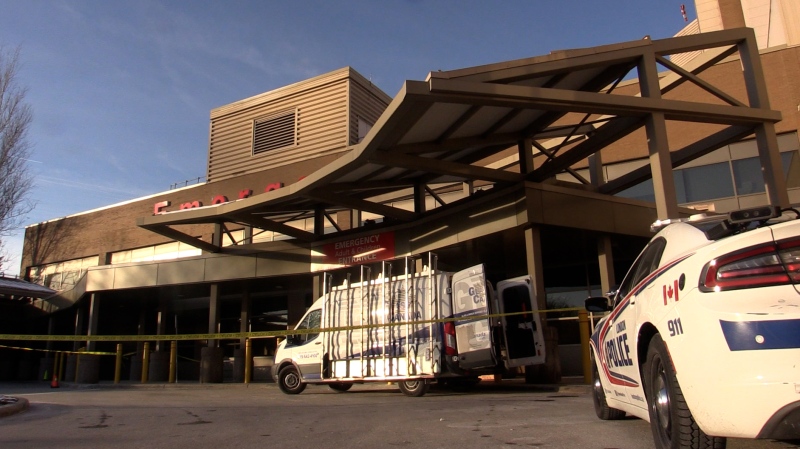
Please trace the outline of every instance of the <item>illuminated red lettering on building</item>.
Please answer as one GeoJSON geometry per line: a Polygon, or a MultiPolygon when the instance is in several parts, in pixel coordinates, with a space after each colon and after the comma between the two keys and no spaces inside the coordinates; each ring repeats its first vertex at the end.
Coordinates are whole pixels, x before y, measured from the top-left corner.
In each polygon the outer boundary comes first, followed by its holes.
{"type": "Polygon", "coordinates": [[[191,201],[193,202],[188,202],[180,204],[180,210],[184,210],[194,208],[202,207],[202,202],[198,201],[191,201]]]}
{"type": "Polygon", "coordinates": [[[162,201],[154,204],[154,214],[158,214],[165,213],[163,209],[167,207],[171,204],[170,201],[162,201]]]}
{"type": "Polygon", "coordinates": [[[279,189],[283,187],[283,183],[281,182],[277,182],[279,183],[274,183],[268,184],[265,188],[264,192],[270,192],[270,191],[279,189]]]}
{"type": "MultiPolygon", "coordinates": [[[[171,202],[169,201],[162,201],[154,204],[154,215],[162,214],[168,212],[166,208],[170,206],[171,202]]],[[[196,200],[180,203],[179,209],[183,210],[201,207],[203,206],[203,202],[196,200]]],[[[230,201],[226,195],[217,194],[212,196],[211,201],[211,205],[216,205],[226,203],[230,201]]],[[[285,187],[283,182],[268,183],[264,189],[264,192],[269,192],[285,187]]],[[[243,199],[251,197],[253,194],[253,189],[241,189],[238,193],[238,199],[243,199]]],[[[302,180],[305,176],[298,178],[302,180]]]]}

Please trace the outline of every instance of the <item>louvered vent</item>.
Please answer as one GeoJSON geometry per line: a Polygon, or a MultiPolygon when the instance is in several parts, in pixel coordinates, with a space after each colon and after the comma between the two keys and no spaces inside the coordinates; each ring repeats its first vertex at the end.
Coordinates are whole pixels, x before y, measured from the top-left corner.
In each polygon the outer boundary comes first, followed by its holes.
{"type": "Polygon", "coordinates": [[[277,149],[295,145],[296,127],[296,114],[293,109],[292,111],[288,111],[272,116],[255,120],[254,124],[253,143],[253,155],[277,149]]]}

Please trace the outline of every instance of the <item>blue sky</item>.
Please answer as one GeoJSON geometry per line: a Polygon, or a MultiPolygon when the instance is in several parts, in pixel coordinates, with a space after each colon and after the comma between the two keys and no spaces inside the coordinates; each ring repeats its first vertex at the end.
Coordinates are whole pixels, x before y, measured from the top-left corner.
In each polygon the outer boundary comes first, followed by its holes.
{"type": "MultiPolygon", "coordinates": [[[[33,147],[30,167],[36,182],[30,198],[37,203],[25,222],[29,224],[57,218],[168,190],[171,184],[205,175],[208,144],[209,112],[214,108],[349,65],[393,97],[406,79],[423,80],[430,71],[449,70],[546,54],[551,51],[642,39],[647,34],[656,39],[674,36],[685,24],[679,8],[685,3],[690,20],[696,17],[693,2],[669,0],[450,1],[446,0],[316,1],[249,1],[0,0],[0,46],[20,49],[22,66],[17,82],[28,88],[27,99],[35,114],[28,138],[33,147]]],[[[24,230],[2,242],[11,259],[5,272],[17,274],[24,230]]]]}

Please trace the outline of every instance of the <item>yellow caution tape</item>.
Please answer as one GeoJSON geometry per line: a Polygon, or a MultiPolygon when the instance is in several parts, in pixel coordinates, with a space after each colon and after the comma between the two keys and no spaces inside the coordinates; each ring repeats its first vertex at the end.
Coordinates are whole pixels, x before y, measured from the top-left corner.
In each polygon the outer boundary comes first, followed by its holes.
{"type": "MultiPolygon", "coordinates": [[[[123,342],[209,340],[284,337],[291,335],[299,335],[320,333],[322,329],[316,328],[314,329],[301,329],[274,331],[190,334],[160,335],[36,335],[0,334],[0,340],[27,341],[108,341],[123,342]]],[[[509,313],[453,317],[449,318],[357,325],[350,326],[330,327],[325,328],[325,332],[336,332],[354,330],[383,328],[410,325],[412,326],[426,324],[450,322],[469,321],[537,313],[545,313],[579,311],[585,309],[577,307],[571,308],[537,310],[509,313]]]]}
{"type": "Polygon", "coordinates": [[[11,349],[29,351],[45,352],[60,353],[73,354],[90,355],[117,355],[113,352],[86,351],[70,351],[54,350],[40,349],[19,347],[0,345],[0,348],[4,348],[11,349]]]}

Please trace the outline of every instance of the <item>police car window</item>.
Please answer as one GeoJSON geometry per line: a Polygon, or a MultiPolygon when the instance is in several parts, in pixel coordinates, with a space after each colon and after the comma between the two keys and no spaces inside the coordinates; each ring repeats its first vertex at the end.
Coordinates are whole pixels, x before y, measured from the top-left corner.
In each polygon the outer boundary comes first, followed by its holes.
{"type": "Polygon", "coordinates": [[[618,292],[617,298],[621,299],[627,296],[633,288],[637,285],[651,273],[657,269],[667,241],[663,238],[659,238],[652,241],[646,248],[629,271],[618,292]]]}

